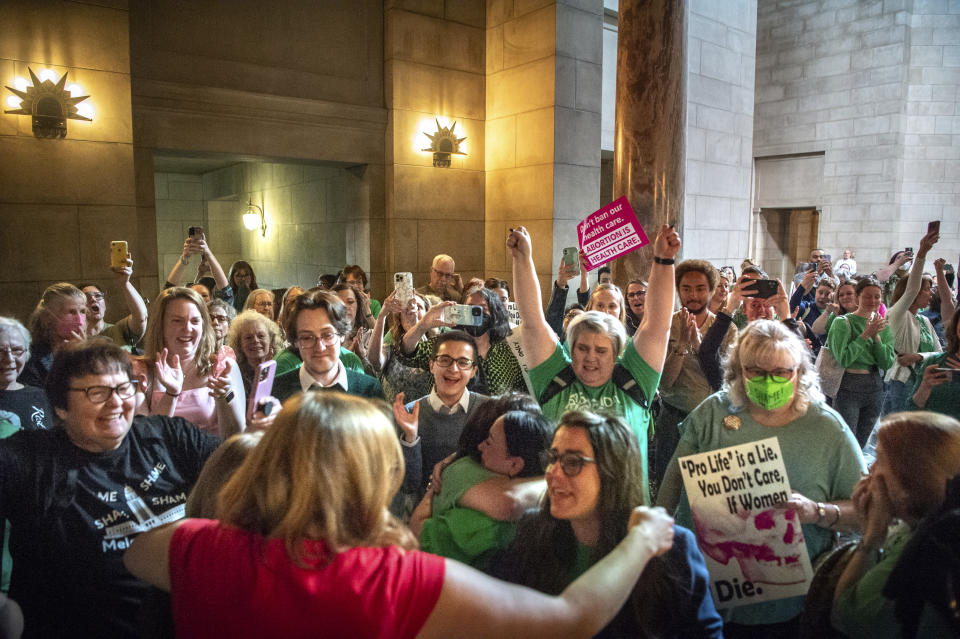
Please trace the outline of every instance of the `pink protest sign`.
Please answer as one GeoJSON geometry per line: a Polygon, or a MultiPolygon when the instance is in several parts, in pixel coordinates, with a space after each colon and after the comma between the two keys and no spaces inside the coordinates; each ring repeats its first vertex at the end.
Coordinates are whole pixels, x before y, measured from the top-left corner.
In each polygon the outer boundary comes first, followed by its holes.
{"type": "Polygon", "coordinates": [[[596,268],[649,243],[648,239],[626,197],[624,196],[591,214],[577,226],[579,247],[589,270],[596,268]]]}

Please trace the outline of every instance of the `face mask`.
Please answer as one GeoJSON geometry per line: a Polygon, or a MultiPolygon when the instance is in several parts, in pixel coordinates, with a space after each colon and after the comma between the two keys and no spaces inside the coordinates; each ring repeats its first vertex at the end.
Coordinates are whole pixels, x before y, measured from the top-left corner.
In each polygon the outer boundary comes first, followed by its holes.
{"type": "Polygon", "coordinates": [[[471,325],[462,327],[470,336],[479,337],[487,333],[490,328],[491,320],[491,316],[485,312],[482,317],[481,325],[477,326],[471,325]]]}
{"type": "Polygon", "coordinates": [[[791,380],[779,377],[762,375],[744,380],[747,397],[755,404],[767,410],[775,410],[788,404],[794,395],[794,386],[791,380]]]}
{"type": "Polygon", "coordinates": [[[56,332],[59,337],[63,339],[69,339],[74,332],[83,332],[85,324],[84,316],[74,315],[70,314],[59,318],[56,325],[56,332]]]}

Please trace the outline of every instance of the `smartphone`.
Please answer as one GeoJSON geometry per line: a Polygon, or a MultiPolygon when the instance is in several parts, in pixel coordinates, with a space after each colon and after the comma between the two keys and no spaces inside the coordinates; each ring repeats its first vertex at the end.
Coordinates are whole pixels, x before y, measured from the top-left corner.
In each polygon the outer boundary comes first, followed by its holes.
{"type": "Polygon", "coordinates": [[[778,291],[778,283],[776,280],[762,279],[751,281],[749,288],[759,291],[753,297],[766,299],[775,296],[778,291]]]}
{"type": "Polygon", "coordinates": [[[939,233],[940,227],[940,220],[935,220],[937,221],[932,221],[928,223],[927,234],[929,234],[932,232],[939,233]]]}
{"type": "Polygon", "coordinates": [[[563,249],[562,259],[564,266],[568,273],[575,276],[580,274],[580,267],[579,252],[576,247],[567,247],[563,249]]]}
{"type": "Polygon", "coordinates": [[[414,297],[413,280],[412,272],[396,272],[394,276],[395,299],[403,304],[406,304],[414,297]]]}
{"type": "Polygon", "coordinates": [[[816,269],[816,265],[809,262],[801,262],[798,267],[797,273],[804,273],[808,272],[813,269],[814,270],[816,269]]]}
{"type": "Polygon", "coordinates": [[[259,406],[267,397],[271,395],[275,374],[277,364],[275,360],[270,360],[260,364],[257,370],[253,388],[251,390],[247,410],[247,420],[251,420],[257,411],[259,406]]]}
{"type": "Polygon", "coordinates": [[[911,247],[906,247],[904,251],[912,256],[913,254],[913,248],[911,247]]]}
{"type": "Polygon", "coordinates": [[[820,263],[823,263],[832,264],[832,256],[829,254],[824,254],[823,258],[820,263]]]}
{"type": "Polygon", "coordinates": [[[202,239],[204,238],[203,228],[198,226],[191,226],[188,230],[188,235],[195,238],[202,239]]]}
{"type": "Polygon", "coordinates": [[[111,241],[111,268],[123,268],[126,263],[128,252],[128,245],[126,241],[111,241]]]}
{"type": "Polygon", "coordinates": [[[936,370],[941,373],[947,373],[951,374],[953,383],[960,381],[960,369],[938,367],[936,370]]]}
{"type": "Polygon", "coordinates": [[[456,304],[456,305],[445,307],[443,313],[443,319],[445,322],[465,326],[481,326],[483,318],[483,307],[476,305],[470,305],[456,304]]]}

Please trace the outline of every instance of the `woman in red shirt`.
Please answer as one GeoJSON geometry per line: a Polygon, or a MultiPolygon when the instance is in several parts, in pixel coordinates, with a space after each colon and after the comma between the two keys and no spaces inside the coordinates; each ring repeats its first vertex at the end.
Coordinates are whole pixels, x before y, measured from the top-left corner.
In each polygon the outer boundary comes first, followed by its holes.
{"type": "Polygon", "coordinates": [[[342,394],[317,392],[300,395],[288,402],[260,443],[220,493],[219,520],[185,520],[139,535],[123,559],[131,573],[171,593],[177,637],[349,636],[354,637],[449,637],[500,636],[523,632],[523,637],[591,637],[617,613],[648,560],[672,547],[673,521],[660,510],[636,508],[625,540],[556,598],[497,581],[467,566],[416,550],[416,540],[407,528],[387,512],[390,501],[403,479],[403,461],[394,427],[377,407],[363,399],[342,394]]]}

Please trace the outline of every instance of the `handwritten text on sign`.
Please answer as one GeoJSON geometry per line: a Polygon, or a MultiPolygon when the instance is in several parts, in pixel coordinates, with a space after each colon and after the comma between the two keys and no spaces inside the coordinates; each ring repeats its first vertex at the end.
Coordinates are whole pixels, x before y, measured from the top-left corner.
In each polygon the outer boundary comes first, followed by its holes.
{"type": "Polygon", "coordinates": [[[684,457],[678,459],[695,526],[698,543],[706,559],[714,602],[719,609],[806,594],[813,574],[799,520],[795,512],[776,507],[790,498],[791,490],[782,459],[778,441],[775,437],[763,440],[684,457]]]}
{"type": "Polygon", "coordinates": [[[583,254],[589,271],[623,255],[648,244],[649,240],[640,225],[626,197],[622,197],[591,214],[577,226],[579,248],[583,254]]]}

